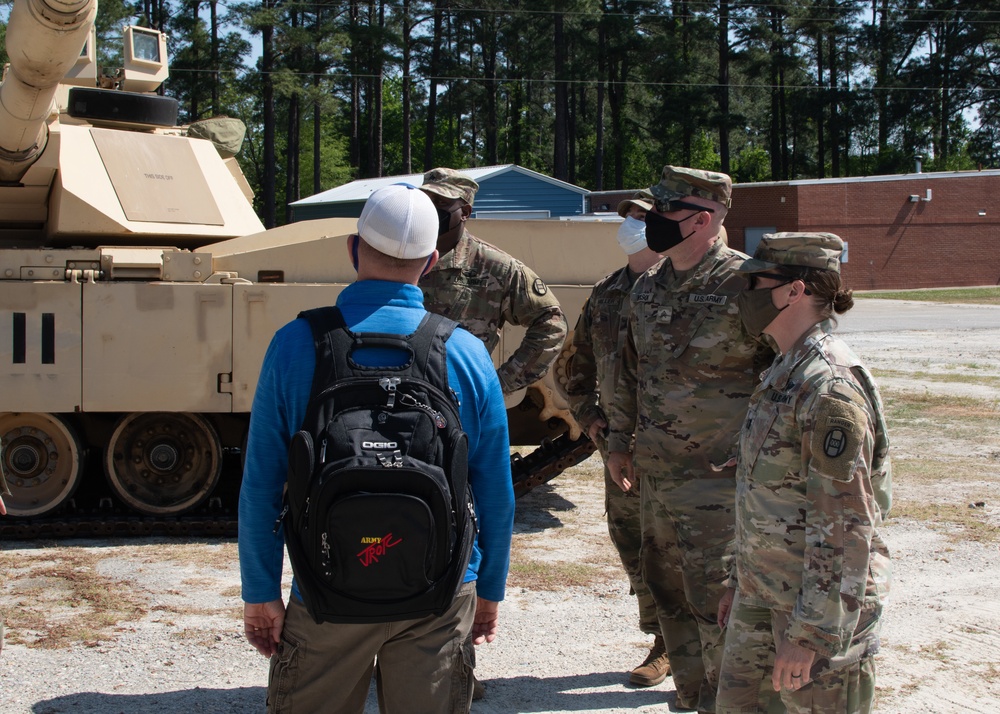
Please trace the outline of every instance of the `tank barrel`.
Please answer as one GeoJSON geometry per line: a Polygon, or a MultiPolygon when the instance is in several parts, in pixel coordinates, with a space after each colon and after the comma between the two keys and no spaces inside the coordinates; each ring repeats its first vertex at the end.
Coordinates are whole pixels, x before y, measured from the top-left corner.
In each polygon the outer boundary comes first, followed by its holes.
{"type": "Polygon", "coordinates": [[[6,36],[6,50],[11,62],[6,78],[0,86],[0,182],[17,182],[44,151],[47,140],[47,121],[58,85],[78,59],[91,31],[97,8],[97,0],[15,0],[10,16],[6,36]]]}

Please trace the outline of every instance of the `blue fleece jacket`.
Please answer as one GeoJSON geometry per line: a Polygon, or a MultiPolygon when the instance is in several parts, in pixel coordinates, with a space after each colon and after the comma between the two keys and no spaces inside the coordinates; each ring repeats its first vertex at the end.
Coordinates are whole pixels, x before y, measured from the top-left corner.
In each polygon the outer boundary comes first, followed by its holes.
{"type": "MultiPolygon", "coordinates": [[[[316,356],[310,329],[306,320],[295,320],[275,333],[265,356],[253,403],[245,466],[239,502],[239,549],[243,600],[253,604],[279,599],[284,549],[283,530],[272,532],[281,509],[283,487],[286,480],[288,447],[292,435],[301,428],[311,390],[316,356]]],[[[510,469],[507,421],[502,392],[493,363],[482,342],[459,327],[446,342],[449,384],[460,400],[460,417],[469,441],[469,474],[481,530],[464,581],[477,580],[477,595],[488,600],[502,601],[508,567],[514,508],[510,469]]],[[[336,301],[351,331],[411,334],[424,316],[423,296],[418,286],[367,279],[348,286],[336,301]]],[[[380,355],[369,349],[363,359],[376,366],[393,362],[380,355]]],[[[299,594],[293,582],[293,597],[299,594]]]]}

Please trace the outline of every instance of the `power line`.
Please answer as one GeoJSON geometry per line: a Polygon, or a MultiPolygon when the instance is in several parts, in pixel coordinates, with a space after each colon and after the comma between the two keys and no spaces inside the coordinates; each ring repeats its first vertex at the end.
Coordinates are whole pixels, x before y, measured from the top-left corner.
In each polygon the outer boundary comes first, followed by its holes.
{"type": "MultiPolygon", "coordinates": [[[[489,78],[481,76],[438,76],[409,74],[408,79],[414,83],[426,83],[433,80],[439,84],[454,82],[510,84],[518,83],[584,85],[612,84],[618,86],[631,86],[696,89],[717,89],[725,87],[732,89],[758,89],[817,90],[832,92],[883,92],[898,91],[903,92],[976,91],[986,93],[1000,92],[1000,87],[990,87],[978,86],[970,87],[950,86],[946,87],[893,85],[889,86],[867,86],[833,87],[810,84],[775,84],[763,82],[725,84],[706,82],[662,82],[643,80],[627,80],[612,82],[600,79],[566,79],[519,77],[513,78],[489,78]]],[[[236,70],[219,70],[188,68],[177,69],[172,67],[171,74],[195,74],[239,76],[289,75],[311,79],[317,72],[298,72],[285,69],[269,72],[245,68],[236,70]]],[[[382,75],[371,73],[327,72],[320,73],[320,77],[337,81],[379,79],[402,80],[403,74],[382,75]]]]}

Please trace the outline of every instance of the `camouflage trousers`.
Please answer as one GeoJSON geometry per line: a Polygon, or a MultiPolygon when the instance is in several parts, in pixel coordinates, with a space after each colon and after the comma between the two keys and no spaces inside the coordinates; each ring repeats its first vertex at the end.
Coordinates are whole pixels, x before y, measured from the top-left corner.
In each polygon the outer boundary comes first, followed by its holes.
{"type": "Polygon", "coordinates": [[[605,465],[605,507],[610,538],[617,551],[628,578],[632,592],[637,598],[639,614],[639,628],[642,633],[660,635],[660,627],[655,603],[642,577],[640,553],[642,539],[640,497],[637,483],[629,492],[623,492],[611,478],[610,473],[605,465]]]}
{"type": "Polygon", "coordinates": [[[641,472],[641,515],[643,536],[641,558],[644,579],[656,604],[677,694],[677,707],[715,712],[715,698],[722,655],[722,632],[717,622],[717,612],[732,557],[735,521],[734,509],[735,489],[733,478],[663,479],[647,471],[641,472]]]}
{"type": "Polygon", "coordinates": [[[741,603],[738,594],[734,601],[727,628],[717,701],[717,714],[776,713],[805,714],[868,714],[872,713],[875,688],[874,655],[878,648],[878,612],[865,612],[850,645],[844,653],[832,658],[817,657],[810,672],[811,682],[798,690],[774,692],[771,684],[776,638],[781,638],[788,627],[788,613],[741,603]]]}

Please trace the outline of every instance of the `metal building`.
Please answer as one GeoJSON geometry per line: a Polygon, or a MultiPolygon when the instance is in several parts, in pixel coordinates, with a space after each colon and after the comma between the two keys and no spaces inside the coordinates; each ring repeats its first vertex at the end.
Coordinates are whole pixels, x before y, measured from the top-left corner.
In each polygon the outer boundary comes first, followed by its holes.
{"type": "MultiPolygon", "coordinates": [[[[550,177],[514,164],[460,170],[474,180],[480,185],[473,207],[472,218],[504,218],[531,219],[582,215],[585,211],[585,199],[589,192],[585,189],[550,177]]],[[[293,222],[322,218],[359,216],[366,199],[377,189],[396,183],[407,183],[418,187],[422,182],[423,173],[406,175],[357,180],[291,203],[293,222]]]]}

